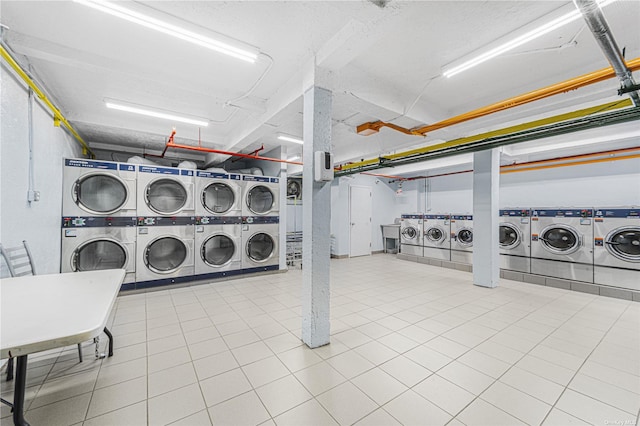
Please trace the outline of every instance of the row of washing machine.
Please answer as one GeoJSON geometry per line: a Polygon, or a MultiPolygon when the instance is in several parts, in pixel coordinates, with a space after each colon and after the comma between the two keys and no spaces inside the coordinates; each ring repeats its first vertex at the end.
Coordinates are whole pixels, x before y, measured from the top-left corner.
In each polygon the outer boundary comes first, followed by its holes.
{"type": "Polygon", "coordinates": [[[122,268],[127,272],[123,289],[138,288],[275,269],[279,268],[279,185],[278,178],[242,175],[124,163],[69,159],[65,161],[63,185],[62,250],[61,272],[122,268]]]}
{"type": "MultiPolygon", "coordinates": [[[[554,209],[542,208],[534,209],[524,208],[500,209],[499,237],[501,269],[630,289],[640,291],[640,208],[558,208],[554,209]]],[[[468,264],[473,264],[473,216],[450,214],[404,214],[401,221],[401,252],[410,255],[468,264]]]]}

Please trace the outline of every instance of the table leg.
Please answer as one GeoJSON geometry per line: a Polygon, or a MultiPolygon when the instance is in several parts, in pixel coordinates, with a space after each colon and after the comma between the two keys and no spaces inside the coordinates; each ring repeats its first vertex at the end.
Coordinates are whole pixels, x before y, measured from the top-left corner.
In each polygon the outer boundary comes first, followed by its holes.
{"type": "Polygon", "coordinates": [[[29,426],[29,424],[24,417],[24,402],[26,387],[27,365],[27,355],[22,355],[17,357],[16,366],[15,381],[14,386],[13,417],[14,425],[19,426],[29,426]]]}
{"type": "Polygon", "coordinates": [[[106,326],[104,329],[104,332],[107,336],[109,340],[108,345],[108,355],[109,357],[113,356],[113,337],[111,333],[106,326]]]}

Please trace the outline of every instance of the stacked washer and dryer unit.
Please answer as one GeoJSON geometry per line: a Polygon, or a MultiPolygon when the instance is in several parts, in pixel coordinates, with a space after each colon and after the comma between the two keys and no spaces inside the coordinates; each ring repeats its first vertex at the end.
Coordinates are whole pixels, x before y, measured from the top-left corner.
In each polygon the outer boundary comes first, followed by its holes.
{"type": "Polygon", "coordinates": [[[277,270],[279,266],[278,244],[279,228],[279,179],[260,176],[246,176],[158,166],[76,159],[66,159],[64,163],[61,271],[65,272],[120,268],[127,270],[122,289],[141,288],[267,270],[277,270]]]}

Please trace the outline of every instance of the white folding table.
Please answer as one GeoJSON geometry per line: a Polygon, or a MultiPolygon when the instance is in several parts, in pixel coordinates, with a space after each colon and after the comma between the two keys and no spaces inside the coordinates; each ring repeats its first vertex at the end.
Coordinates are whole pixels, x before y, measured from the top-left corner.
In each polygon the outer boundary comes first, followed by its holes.
{"type": "Polygon", "coordinates": [[[0,280],[0,358],[17,357],[13,409],[14,425],[29,426],[24,417],[24,400],[26,377],[27,358],[28,354],[76,344],[92,339],[103,331],[125,275],[125,271],[121,269],[104,270],[8,278],[0,280]]]}

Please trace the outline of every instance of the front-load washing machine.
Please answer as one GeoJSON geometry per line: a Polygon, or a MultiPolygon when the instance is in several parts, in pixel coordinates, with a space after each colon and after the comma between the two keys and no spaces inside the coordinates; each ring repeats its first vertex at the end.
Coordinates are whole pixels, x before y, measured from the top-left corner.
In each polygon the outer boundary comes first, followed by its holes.
{"type": "Polygon", "coordinates": [[[593,209],[589,208],[582,209],[532,209],[531,226],[531,273],[553,277],[588,282],[593,282],[593,209]]]}
{"type": "Polygon", "coordinates": [[[243,249],[242,260],[242,268],[244,273],[248,273],[260,271],[275,270],[279,269],[279,216],[244,216],[242,222],[242,245],[243,249]]]}
{"type": "Polygon", "coordinates": [[[509,209],[500,209],[499,235],[500,255],[500,268],[502,269],[530,273],[530,258],[531,252],[530,245],[531,225],[530,214],[530,209],[524,208],[513,208],[509,209]]]}
{"type": "Polygon", "coordinates": [[[450,235],[451,229],[450,218],[450,214],[435,214],[437,215],[425,214],[423,221],[423,247],[423,257],[433,258],[447,261],[451,260],[451,242],[450,235]]]}
{"type": "Polygon", "coordinates": [[[125,216],[132,217],[136,216],[136,171],[134,165],[123,163],[77,159],[64,159],[63,182],[62,216],[125,216]]]}
{"type": "Polygon", "coordinates": [[[274,177],[247,175],[242,175],[242,180],[244,188],[242,211],[242,216],[279,216],[279,197],[280,189],[279,178],[274,177]]]}
{"type": "Polygon", "coordinates": [[[423,233],[423,214],[402,214],[400,224],[400,252],[406,255],[423,256],[422,231],[423,233]]]}
{"type": "Polygon", "coordinates": [[[634,208],[601,208],[595,210],[594,225],[594,282],[598,284],[640,291],[640,207],[634,208]]]}
{"type": "Polygon", "coordinates": [[[193,279],[194,271],[194,217],[182,216],[174,217],[138,217],[137,239],[136,276],[136,288],[142,288],[188,281],[193,279]]]}
{"type": "Polygon", "coordinates": [[[242,198],[241,175],[237,174],[222,173],[218,173],[210,171],[197,171],[195,179],[196,203],[195,214],[202,217],[211,216],[242,216],[242,198]]]}
{"type": "Polygon", "coordinates": [[[471,265],[473,262],[473,215],[451,215],[451,261],[471,265]]]}
{"type": "Polygon", "coordinates": [[[155,166],[151,165],[138,165],[138,192],[137,217],[166,216],[195,216],[194,197],[194,170],[155,166]]]}
{"type": "Polygon", "coordinates": [[[100,270],[105,269],[124,269],[126,273],[122,289],[131,289],[135,281],[136,235],[136,217],[84,217],[64,216],[62,220],[61,267],[61,272],[70,272],[100,270]]]}
{"type": "Polygon", "coordinates": [[[242,218],[238,216],[221,217],[217,216],[196,216],[195,221],[195,273],[197,279],[216,278],[241,273],[242,265],[242,251],[241,230],[242,218]]]}

